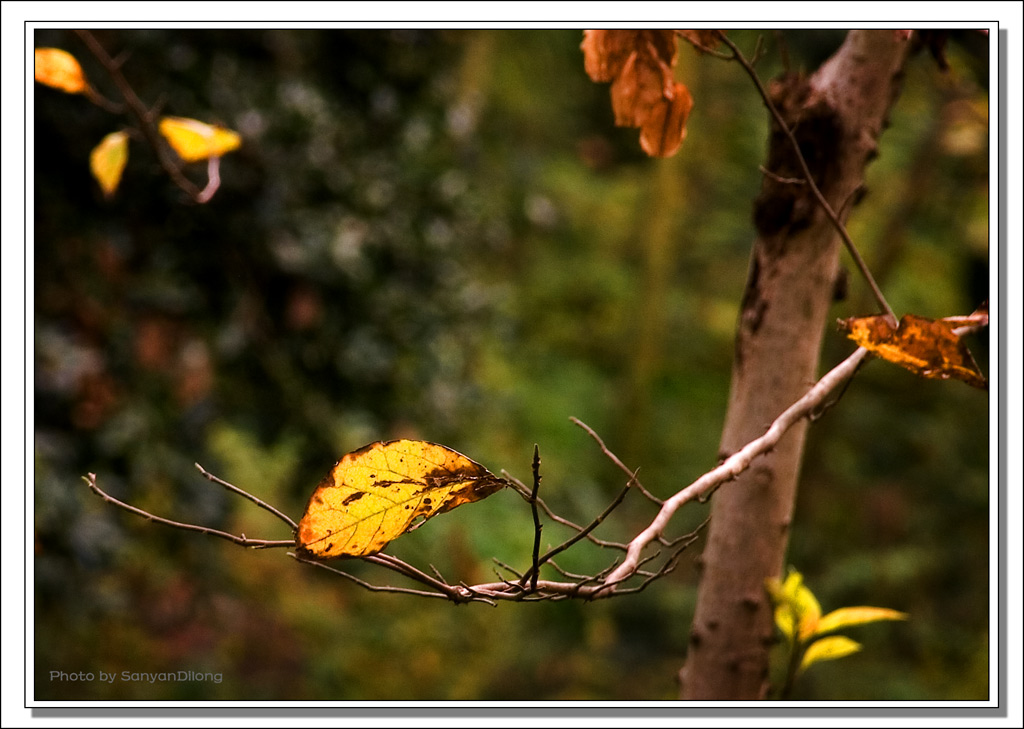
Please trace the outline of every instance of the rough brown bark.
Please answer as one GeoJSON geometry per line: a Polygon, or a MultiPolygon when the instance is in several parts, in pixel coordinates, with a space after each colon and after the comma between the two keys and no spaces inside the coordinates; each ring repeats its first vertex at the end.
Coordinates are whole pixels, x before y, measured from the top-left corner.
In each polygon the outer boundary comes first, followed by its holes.
{"type": "MultiPolygon", "coordinates": [[[[806,187],[766,178],[755,206],[756,238],[737,333],[730,399],[721,442],[722,455],[728,455],[762,434],[773,419],[807,390],[816,377],[822,336],[838,268],[840,240],[831,223],[806,187]]],[[[708,542],[702,558],[702,575],[686,663],[680,674],[682,699],[747,700],[766,697],[769,653],[773,634],[770,608],[763,581],[782,572],[806,431],[806,421],[790,430],[775,450],[761,458],[735,481],[722,487],[714,496],[708,542]]],[[[865,166],[875,154],[876,142],[897,92],[908,45],[906,34],[891,30],[852,30],[837,53],[808,78],[791,76],[774,83],[770,92],[785,121],[795,133],[816,182],[834,210],[846,210],[862,184],[865,166]]],[[[782,178],[802,177],[789,140],[776,127],[770,141],[767,168],[782,178]]]]}

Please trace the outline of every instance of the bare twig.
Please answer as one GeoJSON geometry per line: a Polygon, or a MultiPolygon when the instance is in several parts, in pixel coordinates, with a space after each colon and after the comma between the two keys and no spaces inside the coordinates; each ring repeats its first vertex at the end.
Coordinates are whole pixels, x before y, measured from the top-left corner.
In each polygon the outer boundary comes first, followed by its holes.
{"type": "Polygon", "coordinates": [[[787,137],[790,142],[809,188],[813,195],[836,229],[860,272],[870,288],[878,304],[894,326],[898,319],[885,298],[866,264],[842,223],[818,187],[800,148],[796,137],[775,106],[752,65],[746,58],[732,40],[720,32],[720,39],[732,50],[732,59],[738,62],[744,69],[755,85],[763,101],[776,123],[787,137]]]}
{"type": "Polygon", "coordinates": [[[199,463],[193,464],[197,469],[205,478],[226,488],[231,491],[240,495],[266,510],[285,523],[290,527],[293,533],[297,532],[298,528],[296,522],[282,512],[253,495],[234,485],[221,479],[205,470],[199,463]]]}
{"type": "Polygon", "coordinates": [[[536,592],[540,568],[539,553],[542,528],[538,510],[537,501],[541,479],[540,466],[539,445],[535,444],[532,466],[533,480],[533,488],[530,499],[531,510],[534,524],[534,540],[532,556],[532,568],[522,579],[520,584],[524,585],[529,575],[531,592],[536,592]]]}
{"type": "MultiPolygon", "coordinates": [[[[493,558],[494,563],[503,569],[513,574],[518,578],[522,578],[522,573],[517,570],[511,566],[501,560],[497,558],[493,558]]],[[[497,570],[495,570],[495,574],[498,574],[497,570]]]]}
{"type": "Polygon", "coordinates": [[[636,472],[631,470],[609,449],[595,431],[582,421],[574,417],[570,417],[570,421],[588,433],[598,444],[603,453],[629,478],[629,484],[634,485],[651,501],[660,505],[664,502],[646,490],[636,477],[636,472]]]}
{"type": "MultiPolygon", "coordinates": [[[[247,538],[244,534],[236,535],[209,527],[179,522],[156,516],[144,510],[121,501],[108,494],[98,487],[96,474],[90,472],[84,479],[91,490],[105,501],[124,510],[137,515],[152,522],[166,525],[171,527],[189,531],[193,531],[218,537],[246,547],[259,548],[294,547],[296,540],[271,540],[247,538]]],[[[235,489],[244,495],[249,496],[239,489],[235,489]]]]}

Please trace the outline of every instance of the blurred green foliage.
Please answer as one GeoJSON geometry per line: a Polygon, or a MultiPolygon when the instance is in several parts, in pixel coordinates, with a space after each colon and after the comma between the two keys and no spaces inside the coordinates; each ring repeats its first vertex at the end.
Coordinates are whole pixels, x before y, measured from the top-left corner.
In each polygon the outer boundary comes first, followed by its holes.
{"type": "MultiPolygon", "coordinates": [[[[109,53],[131,52],[122,70],[142,98],[167,113],[223,124],[242,133],[243,147],[222,161],[223,187],[207,206],[186,203],[141,142],[133,141],[121,190],[107,203],[88,174],[88,151],[123,122],[82,99],[37,86],[34,97],[35,699],[671,699],[684,656],[695,593],[694,545],[674,575],[635,596],[589,604],[470,606],[370,592],[287,558],[149,524],[101,503],[80,480],[90,470],[110,493],[161,515],[267,538],[287,538],[280,523],[199,477],[194,461],[298,517],[312,488],[342,454],[373,440],[412,436],[443,442],[491,468],[528,480],[533,444],[540,444],[546,499],[578,523],[600,512],[624,479],[568,416],[590,423],[654,493],[666,497],[714,465],[727,396],[735,319],[744,283],[768,121],[760,100],[738,67],[680,48],[679,73],[697,100],[679,156],[656,162],[640,154],[635,131],[613,128],[607,88],[585,78],[576,30],[149,30],[96,31],[109,53]],[[222,682],[51,681],[54,671],[220,672],[222,682]]],[[[942,699],[987,697],[988,549],[988,398],[959,383],[918,380],[900,369],[873,362],[852,383],[835,409],[811,429],[789,557],[828,605],[878,604],[909,612],[911,621],[864,635],[865,652],[807,676],[801,699],[942,699]]],[[[949,46],[950,69],[943,74],[925,54],[915,58],[850,228],[896,309],[933,317],[969,313],[988,294],[987,79],[974,36],[949,46]]],[[[508,490],[394,542],[394,554],[468,582],[492,578],[491,557],[525,567],[533,535],[529,508],[508,490]]],[[[793,69],[813,70],[842,40],[841,32],[768,34],[762,77],[780,72],[783,40],[793,69]]],[[[34,42],[74,52],[95,85],[112,98],[116,92],[71,31],[45,29],[34,42]]],[[[601,535],[626,540],[654,516],[649,504],[629,501],[601,535]]],[[[835,305],[836,316],[873,313],[865,290],[851,274],[849,298],[835,305]]],[[[596,571],[612,557],[585,546],[562,566],[596,571]]],[[[826,337],[823,370],[851,351],[853,345],[836,332],[826,337]]],[[[697,504],[677,517],[676,534],[693,529],[707,513],[697,504]]],[[[358,562],[350,568],[366,580],[393,580],[358,562]]],[[[987,372],[987,341],[981,335],[970,344],[987,372]]],[[[740,47],[753,48],[755,32],[735,31],[740,47]]]]}

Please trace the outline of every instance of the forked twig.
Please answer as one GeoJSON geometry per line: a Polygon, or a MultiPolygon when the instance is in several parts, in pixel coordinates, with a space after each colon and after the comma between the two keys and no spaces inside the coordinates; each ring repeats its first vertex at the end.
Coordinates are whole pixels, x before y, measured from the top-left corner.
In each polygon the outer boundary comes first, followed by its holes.
{"type": "MultiPolygon", "coordinates": [[[[92,491],[105,501],[124,510],[137,515],[149,521],[188,531],[193,531],[218,537],[246,547],[259,548],[294,547],[296,543],[294,539],[288,540],[271,540],[247,538],[244,534],[236,535],[209,527],[179,522],[154,515],[139,508],[121,501],[103,491],[97,484],[96,474],[90,472],[84,479],[92,491]]],[[[226,482],[216,480],[222,485],[229,486],[226,482]]]]}

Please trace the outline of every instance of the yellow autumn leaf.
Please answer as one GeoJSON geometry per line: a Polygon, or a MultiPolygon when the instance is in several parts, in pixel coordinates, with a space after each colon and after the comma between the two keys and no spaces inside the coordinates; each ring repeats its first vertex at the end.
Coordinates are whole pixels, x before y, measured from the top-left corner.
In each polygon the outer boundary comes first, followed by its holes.
{"type": "Polygon", "coordinates": [[[818,622],[815,634],[824,634],[845,627],[885,620],[905,620],[909,617],[906,613],[886,608],[861,606],[836,609],[823,617],[818,622]]]}
{"type": "Polygon", "coordinates": [[[307,555],[318,559],[367,556],[377,553],[391,541],[425,520],[463,504],[479,500],[503,488],[507,483],[489,472],[483,466],[444,446],[417,440],[396,440],[370,444],[343,457],[316,488],[298,525],[297,548],[307,555]]]}
{"type": "Polygon", "coordinates": [[[784,582],[774,579],[766,580],[766,586],[775,606],[774,619],[781,632],[791,640],[797,635],[803,638],[813,633],[821,614],[820,605],[812,592],[803,583],[802,574],[792,569],[784,582]]]}
{"type": "Polygon", "coordinates": [[[814,663],[827,660],[833,660],[847,656],[859,651],[862,645],[844,636],[831,636],[814,641],[804,653],[799,669],[801,672],[814,663]]]}
{"type": "Polygon", "coordinates": [[[36,81],[69,93],[81,93],[89,89],[89,85],[79,63],[73,55],[63,50],[55,48],[37,48],[34,54],[35,77],[36,81]]]}
{"type": "Polygon", "coordinates": [[[127,160],[128,135],[123,131],[119,131],[107,135],[92,151],[90,155],[90,170],[103,191],[105,196],[109,198],[117,188],[127,160]]]}
{"type": "Polygon", "coordinates": [[[935,320],[906,313],[895,328],[886,316],[853,317],[839,320],[837,325],[856,343],[878,356],[925,378],[943,379],[956,378],[980,389],[987,389],[987,383],[968,349],[955,331],[962,318],[956,317],[935,320]]]}
{"type": "Polygon", "coordinates": [[[178,155],[186,162],[193,162],[214,157],[219,157],[238,148],[242,142],[239,134],[223,127],[206,124],[195,119],[175,117],[165,117],[160,120],[159,130],[178,155]]]}

